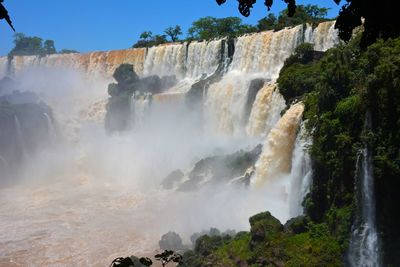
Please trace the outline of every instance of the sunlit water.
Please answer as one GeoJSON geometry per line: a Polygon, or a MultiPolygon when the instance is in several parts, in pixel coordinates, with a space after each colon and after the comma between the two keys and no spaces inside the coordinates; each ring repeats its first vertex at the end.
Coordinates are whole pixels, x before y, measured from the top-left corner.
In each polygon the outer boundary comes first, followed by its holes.
{"type": "Polygon", "coordinates": [[[178,232],[187,244],[192,233],[213,227],[221,229],[249,230],[248,218],[258,212],[268,210],[282,222],[302,213],[301,202],[310,185],[310,162],[304,150],[309,141],[297,135],[303,109],[301,104],[294,105],[287,116],[280,117],[285,105],[273,82],[285,60],[301,42],[315,42],[318,50],[325,50],[337,43],[337,37],[332,37],[333,21],[314,30],[309,26],[300,26],[275,33],[271,32],[247,35],[237,39],[232,62],[222,80],[210,86],[204,101],[204,122],[198,122],[184,106],[184,94],[200,75],[213,73],[221,62],[227,60],[227,47],[223,45],[224,40],[186,44],[176,44],[152,48],[148,50],[140,49],[42,57],[15,57],[8,67],[5,58],[0,58],[0,78],[10,68],[19,79],[19,90],[35,91],[53,108],[57,125],[52,125],[45,114],[52,138],[44,143],[41,150],[27,157],[12,185],[0,188],[0,266],[107,266],[115,257],[133,255],[153,255],[161,235],[171,230],[178,232]],[[173,170],[180,169],[187,174],[198,160],[208,156],[230,154],[240,149],[251,150],[258,144],[264,144],[261,160],[257,164],[257,185],[249,188],[237,187],[229,183],[213,184],[192,192],[183,192],[161,189],[160,182],[173,170]],[[151,110],[145,97],[132,97],[131,110],[135,112],[131,130],[122,134],[106,135],[103,123],[107,99],[106,88],[116,67],[125,62],[132,63],[138,74],[176,75],[180,82],[164,95],[153,96],[151,110]],[[271,81],[258,92],[247,122],[244,115],[248,87],[252,78],[262,78],[271,81]],[[275,167],[274,158],[282,163],[275,167]]]}

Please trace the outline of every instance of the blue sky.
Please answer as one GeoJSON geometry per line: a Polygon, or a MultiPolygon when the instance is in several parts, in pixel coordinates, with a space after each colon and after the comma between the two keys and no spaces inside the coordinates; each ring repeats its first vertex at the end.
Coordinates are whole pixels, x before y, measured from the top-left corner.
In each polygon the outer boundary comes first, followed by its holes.
{"type": "MultiPolygon", "coordinates": [[[[46,39],[51,39],[55,41],[57,50],[65,48],[77,50],[83,52],[98,50],[122,49],[131,47],[138,39],[141,32],[149,29],[153,34],[161,33],[169,26],[180,25],[185,35],[193,21],[201,17],[210,16],[217,17],[238,16],[242,18],[245,23],[254,24],[268,13],[262,0],[258,0],[249,18],[245,18],[238,13],[236,0],[228,0],[223,6],[218,6],[214,0],[155,0],[151,1],[131,0],[118,0],[114,1],[98,0],[5,0],[4,4],[9,11],[17,32],[21,32],[29,36],[36,36],[46,39]]],[[[13,46],[13,33],[3,19],[0,23],[0,55],[6,55],[13,46]]],[[[338,15],[339,7],[331,0],[318,1],[312,0],[297,0],[297,4],[318,4],[319,6],[331,8],[328,15],[333,18],[338,15]]],[[[271,12],[276,14],[286,7],[282,0],[275,0],[271,12]]]]}

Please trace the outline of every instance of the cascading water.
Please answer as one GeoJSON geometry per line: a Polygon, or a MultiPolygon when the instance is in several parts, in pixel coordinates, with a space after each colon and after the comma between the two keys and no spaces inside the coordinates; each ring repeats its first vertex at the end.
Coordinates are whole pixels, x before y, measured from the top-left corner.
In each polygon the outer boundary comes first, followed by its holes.
{"type": "Polygon", "coordinates": [[[17,138],[18,143],[20,151],[22,152],[23,159],[26,160],[28,159],[28,154],[26,145],[22,129],[21,124],[17,116],[14,116],[15,126],[17,138]]]}
{"type": "Polygon", "coordinates": [[[297,134],[297,130],[304,110],[304,106],[301,102],[293,105],[290,108],[278,122],[276,126],[271,131],[268,136],[263,148],[263,151],[256,166],[256,174],[253,184],[256,186],[261,186],[262,184],[270,181],[281,174],[289,173],[291,169],[292,160],[292,154],[297,134]]]}
{"type": "Polygon", "coordinates": [[[0,79],[4,78],[6,75],[7,77],[9,65],[8,64],[8,58],[6,57],[0,57],[0,79]]]}
{"type": "Polygon", "coordinates": [[[311,144],[311,137],[307,135],[307,131],[305,126],[305,122],[303,121],[300,127],[300,130],[295,142],[295,145],[292,158],[292,167],[291,172],[289,176],[289,191],[289,217],[294,217],[303,214],[303,209],[302,202],[309,191],[311,183],[312,175],[311,159],[307,151],[308,148],[311,144]]]}
{"type": "MultiPolygon", "coordinates": [[[[355,175],[356,187],[355,189],[357,193],[356,206],[358,211],[352,229],[352,234],[349,249],[349,262],[350,266],[360,266],[365,267],[380,266],[379,253],[379,240],[376,226],[374,182],[372,156],[367,145],[359,154],[357,158],[355,175]]],[[[370,129],[370,118],[367,112],[366,121],[366,130],[370,129]]]]}
{"type": "Polygon", "coordinates": [[[50,140],[50,144],[53,145],[54,145],[57,139],[57,135],[55,127],[52,119],[47,113],[43,113],[44,116],[46,120],[47,124],[48,131],[48,135],[50,140]]]}
{"type": "Polygon", "coordinates": [[[137,95],[133,94],[131,98],[131,104],[130,102],[131,107],[132,121],[132,126],[133,124],[135,128],[140,128],[145,123],[146,119],[148,119],[150,108],[152,95],[148,94],[141,95],[137,95]]]}
{"type": "MultiPolygon", "coordinates": [[[[310,30],[308,35],[306,34],[305,38],[306,38],[305,42],[312,43],[314,44],[314,49],[317,51],[325,51],[331,48],[340,43],[340,39],[339,41],[337,30],[333,27],[335,26],[335,21],[328,21],[330,22],[321,23],[312,31],[310,30]]],[[[308,25],[308,27],[310,27],[311,28],[312,27],[308,25]]]]}
{"type": "Polygon", "coordinates": [[[246,35],[238,38],[235,45],[235,51],[232,62],[230,66],[230,70],[235,71],[239,71],[243,73],[262,73],[264,78],[269,79],[276,79],[283,64],[285,59],[291,55],[296,47],[302,42],[303,30],[304,30],[302,25],[289,29],[284,29],[278,32],[274,32],[270,31],[246,35]]]}
{"type": "MultiPolygon", "coordinates": [[[[57,129],[66,136],[72,127],[75,137],[47,151],[39,151],[28,165],[22,167],[21,183],[7,189],[0,189],[0,229],[0,266],[16,261],[21,265],[104,265],[119,255],[150,255],[160,235],[173,229],[186,236],[208,227],[248,229],[248,217],[266,209],[282,221],[302,213],[301,202],[310,184],[310,163],[305,148],[309,141],[297,134],[304,107],[302,103],[293,104],[281,118],[285,105],[275,81],[286,58],[291,55],[298,44],[308,40],[317,42],[322,51],[334,43],[326,34],[334,34],[326,27],[298,26],[290,29],[251,34],[237,38],[231,64],[225,39],[206,42],[176,43],[149,48],[38,57],[14,57],[11,63],[11,71],[16,78],[32,67],[60,69],[59,75],[42,75],[56,80],[45,93],[54,94],[48,104],[54,107],[52,115],[57,119],[57,129]],[[130,99],[131,118],[134,122],[134,130],[108,137],[99,122],[104,117],[106,96],[95,93],[87,86],[65,83],[65,91],[74,89],[71,94],[59,98],[54,89],[61,83],[57,77],[66,77],[64,69],[71,68],[82,72],[84,77],[90,76],[93,83],[100,76],[108,83],[114,70],[122,63],[131,63],[141,77],[151,75],[175,75],[179,82],[160,94],[146,95],[135,95],[130,99]],[[255,167],[255,173],[248,189],[224,185],[207,186],[192,193],[161,190],[159,184],[172,170],[180,169],[187,174],[196,162],[209,156],[224,155],[244,149],[249,150],[264,141],[262,153],[255,167]],[[208,82],[206,89],[201,92],[204,121],[194,120],[191,114],[200,112],[185,102],[186,94],[201,77],[210,77],[220,66],[224,67],[218,79],[208,82]],[[248,96],[249,86],[254,79],[261,79],[265,83],[252,99],[248,96]],[[59,99],[67,103],[61,105],[59,99]]],[[[36,74],[31,84],[35,85],[41,76],[36,74]]],[[[51,118],[47,113],[48,127],[51,133],[51,118]]],[[[105,93],[106,83],[97,89],[105,93]]]]}
{"type": "Polygon", "coordinates": [[[243,130],[242,123],[242,118],[245,108],[247,91],[250,81],[241,76],[234,73],[229,73],[219,82],[212,84],[208,90],[205,104],[206,116],[206,121],[208,129],[217,133],[221,133],[227,135],[240,135],[243,130]]]}
{"type": "Polygon", "coordinates": [[[265,84],[264,86],[258,93],[252,108],[248,124],[246,128],[246,131],[249,136],[266,136],[279,119],[280,113],[285,107],[285,102],[283,98],[280,94],[277,88],[277,84],[265,84]]]}

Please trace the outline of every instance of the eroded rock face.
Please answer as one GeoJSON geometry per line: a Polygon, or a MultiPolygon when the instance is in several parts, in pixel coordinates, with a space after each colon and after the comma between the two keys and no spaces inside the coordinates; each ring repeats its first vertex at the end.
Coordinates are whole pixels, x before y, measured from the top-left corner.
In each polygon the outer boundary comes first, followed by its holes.
{"type": "Polygon", "coordinates": [[[132,97],[134,95],[147,95],[151,98],[152,94],[158,94],[177,83],[176,77],[174,75],[161,77],[154,75],[141,78],[138,76],[131,64],[121,64],[115,71],[113,76],[117,83],[110,83],[108,86],[108,93],[110,97],[106,107],[105,126],[106,130],[110,133],[115,132],[124,131],[130,128],[133,116],[131,107],[132,97]]]}
{"type": "Polygon", "coordinates": [[[183,183],[178,189],[182,191],[189,191],[197,189],[206,184],[211,183],[224,183],[238,181],[247,184],[249,183],[250,175],[249,169],[253,167],[261,153],[262,147],[261,145],[257,145],[252,151],[245,151],[241,150],[229,155],[207,157],[197,162],[192,170],[187,174],[188,180],[183,183]]]}
{"type": "MultiPolygon", "coordinates": [[[[49,145],[57,135],[51,108],[44,103],[40,99],[35,93],[29,92],[25,92],[13,91],[12,93],[0,95],[0,183],[5,182],[9,182],[9,178],[13,176],[23,162],[29,157],[33,156],[36,151],[43,146],[49,145]]],[[[0,91],[5,92],[10,91],[0,85],[0,91]]]]}

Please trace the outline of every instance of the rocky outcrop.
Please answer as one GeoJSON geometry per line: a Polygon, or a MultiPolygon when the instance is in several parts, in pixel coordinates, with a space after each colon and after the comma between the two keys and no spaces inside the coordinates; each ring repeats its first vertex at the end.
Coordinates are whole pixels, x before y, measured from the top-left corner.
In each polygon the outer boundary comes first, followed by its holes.
{"type": "Polygon", "coordinates": [[[164,189],[172,189],[177,183],[181,181],[184,176],[184,174],[180,169],[172,171],[166,178],[165,178],[161,184],[164,189]]]}
{"type": "Polygon", "coordinates": [[[245,184],[248,184],[250,178],[248,170],[253,168],[253,167],[261,153],[262,147],[263,146],[259,145],[250,151],[246,151],[240,150],[239,151],[229,155],[207,157],[197,162],[192,170],[187,174],[188,180],[179,186],[179,190],[184,191],[189,191],[197,189],[206,184],[211,183],[224,183],[237,181],[241,181],[245,184]]]}
{"type": "MultiPolygon", "coordinates": [[[[14,91],[10,94],[0,95],[0,178],[0,183],[4,182],[18,170],[23,162],[29,157],[33,156],[36,151],[43,146],[51,144],[52,140],[57,134],[51,108],[41,101],[37,95],[31,92],[24,92],[14,91]]],[[[8,89],[0,85],[0,91],[8,91],[8,89]]]]}

